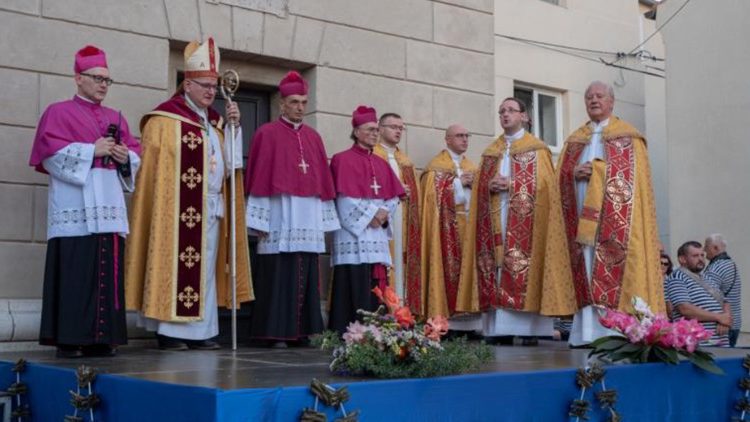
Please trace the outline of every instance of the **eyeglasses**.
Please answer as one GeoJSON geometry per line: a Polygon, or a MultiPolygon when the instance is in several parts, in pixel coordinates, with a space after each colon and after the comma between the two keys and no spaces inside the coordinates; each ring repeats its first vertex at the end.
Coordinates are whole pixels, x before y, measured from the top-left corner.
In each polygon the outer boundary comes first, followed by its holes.
{"type": "Polygon", "coordinates": [[[661,266],[669,267],[667,266],[671,265],[667,262],[661,262],[661,266]]]}
{"type": "Polygon", "coordinates": [[[469,139],[471,136],[471,134],[467,133],[458,133],[456,134],[450,135],[455,138],[464,138],[469,139]]]}
{"type": "Polygon", "coordinates": [[[189,81],[196,84],[199,86],[204,89],[208,91],[216,91],[219,85],[215,84],[207,83],[202,83],[192,79],[189,81]]]}
{"type": "Polygon", "coordinates": [[[360,128],[360,130],[371,134],[379,131],[378,127],[370,127],[368,128],[360,128]]]}
{"type": "Polygon", "coordinates": [[[404,126],[400,125],[391,124],[389,125],[382,125],[382,127],[385,127],[395,131],[396,130],[405,131],[408,129],[404,126]]]}
{"type": "Polygon", "coordinates": [[[99,84],[104,83],[108,86],[112,85],[114,81],[110,78],[98,75],[94,75],[86,73],[80,73],[80,75],[90,77],[95,83],[99,84]]]}
{"type": "Polygon", "coordinates": [[[501,115],[506,113],[510,114],[517,113],[521,113],[521,110],[515,109],[509,108],[511,109],[504,109],[504,108],[499,110],[498,114],[501,115]]]}

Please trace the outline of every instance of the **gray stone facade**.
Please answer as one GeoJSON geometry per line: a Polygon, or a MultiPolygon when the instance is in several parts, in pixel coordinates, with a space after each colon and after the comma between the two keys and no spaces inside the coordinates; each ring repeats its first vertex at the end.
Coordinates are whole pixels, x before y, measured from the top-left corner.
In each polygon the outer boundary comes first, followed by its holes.
{"type": "Polygon", "coordinates": [[[46,239],[46,177],[33,171],[27,164],[36,124],[48,104],[68,98],[75,93],[72,68],[74,52],[88,42],[106,50],[112,77],[116,80],[104,104],[123,111],[136,135],[139,118],[174,91],[184,43],[212,35],[224,52],[223,65],[238,68],[244,83],[272,87],[289,68],[300,69],[312,85],[309,122],[319,128],[330,155],[349,147],[349,114],[359,103],[374,105],[380,112],[394,111],[403,115],[410,128],[403,146],[421,166],[442,147],[442,130],[455,121],[465,122],[475,134],[473,151],[480,151],[493,138],[493,1],[365,0],[136,0],[132,1],[106,0],[11,0],[0,4],[0,77],[6,83],[0,97],[5,106],[0,111],[0,265],[0,341],[34,339],[36,335],[46,239]]]}
{"type": "MultiPolygon", "coordinates": [[[[532,0],[254,0],[4,0],[0,6],[0,78],[4,83],[0,99],[0,189],[0,341],[36,339],[46,239],[46,177],[33,171],[27,164],[36,125],[41,113],[50,103],[69,98],[76,92],[73,77],[73,56],[84,44],[95,44],[107,52],[111,75],[115,82],[104,104],[122,110],[136,136],[140,117],[170,95],[175,90],[177,73],[182,68],[182,50],[187,42],[213,36],[223,52],[222,68],[237,68],[243,83],[272,89],[288,69],[299,69],[311,83],[308,123],[320,130],[330,156],[349,147],[350,113],[359,104],[370,104],[380,112],[392,111],[403,115],[409,129],[401,145],[420,168],[444,146],[443,131],[451,123],[462,122],[473,134],[468,155],[475,161],[497,134],[496,101],[510,94],[499,81],[498,70],[504,62],[495,54],[499,42],[495,35],[501,22],[497,10],[520,9],[514,13],[549,7],[532,0]]],[[[581,14],[572,8],[552,10],[553,19],[575,21],[595,15],[599,1],[586,0],[581,14]]],[[[636,14],[616,18],[630,25],[636,14]]],[[[636,0],[616,0],[619,6],[636,0]]],[[[643,102],[642,94],[631,102],[643,102]]],[[[278,111],[274,102],[272,116],[278,111]]]]}

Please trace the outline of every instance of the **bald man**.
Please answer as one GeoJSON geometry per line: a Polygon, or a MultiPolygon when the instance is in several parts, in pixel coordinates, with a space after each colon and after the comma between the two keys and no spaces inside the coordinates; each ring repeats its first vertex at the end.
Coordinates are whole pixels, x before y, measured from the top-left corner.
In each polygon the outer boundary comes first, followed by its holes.
{"type": "Polygon", "coordinates": [[[729,330],[729,341],[730,347],[735,347],[742,323],[741,318],[741,280],[739,271],[737,266],[733,259],[727,254],[727,244],[724,238],[721,234],[716,233],[710,235],[705,239],[704,246],[704,251],[709,262],[704,273],[706,279],[712,282],[719,288],[731,310],[732,320],[732,324],[729,330]]]}
{"type": "MultiPolygon", "coordinates": [[[[452,124],[445,133],[446,148],[430,161],[421,176],[422,208],[422,282],[426,287],[426,317],[440,316],[454,316],[461,265],[462,249],[471,195],[471,187],[477,167],[465,155],[471,134],[462,124],[452,124]]],[[[458,315],[451,319],[451,330],[471,331],[480,329],[480,319],[458,315]]]]}

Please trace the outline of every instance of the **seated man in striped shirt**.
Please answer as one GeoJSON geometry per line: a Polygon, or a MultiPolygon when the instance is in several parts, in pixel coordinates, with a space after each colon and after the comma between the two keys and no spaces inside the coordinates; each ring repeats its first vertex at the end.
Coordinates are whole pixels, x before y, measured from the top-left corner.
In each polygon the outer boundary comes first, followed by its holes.
{"type": "Polygon", "coordinates": [[[731,347],[735,347],[741,326],[741,281],[739,271],[733,259],[730,258],[726,251],[726,242],[721,234],[712,234],[707,237],[704,244],[704,249],[709,263],[704,273],[706,279],[709,279],[718,285],[725,298],[725,301],[731,305],[732,325],[729,331],[729,342],[731,347]]]}
{"type": "Polygon", "coordinates": [[[701,346],[718,346],[729,347],[728,331],[732,324],[730,305],[725,300],[717,285],[710,280],[705,280],[700,273],[705,268],[705,258],[702,246],[698,241],[687,241],[678,250],[678,259],[681,266],[673,272],[666,281],[665,289],[667,298],[673,305],[673,321],[683,317],[691,319],[696,319],[709,331],[713,333],[712,337],[706,341],[701,343],[701,346]]]}

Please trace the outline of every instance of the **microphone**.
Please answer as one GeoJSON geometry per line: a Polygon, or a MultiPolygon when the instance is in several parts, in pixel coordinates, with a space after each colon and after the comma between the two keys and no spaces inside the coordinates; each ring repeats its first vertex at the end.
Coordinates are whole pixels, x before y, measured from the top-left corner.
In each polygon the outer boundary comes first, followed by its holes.
{"type": "MultiPolygon", "coordinates": [[[[116,144],[120,143],[118,135],[118,129],[116,125],[114,124],[110,124],[107,129],[107,131],[106,136],[115,139],[116,144]]],[[[111,156],[107,156],[103,157],[102,162],[105,167],[108,167],[111,161],[112,161],[111,156]]]]}
{"type": "MultiPolygon", "coordinates": [[[[116,144],[121,144],[118,126],[114,124],[110,124],[107,129],[107,133],[106,136],[114,139],[116,144]]],[[[117,163],[117,169],[123,177],[128,177],[131,175],[131,171],[129,161],[122,164],[117,163]]],[[[112,160],[111,156],[105,156],[102,160],[103,165],[107,168],[112,160]]]]}

